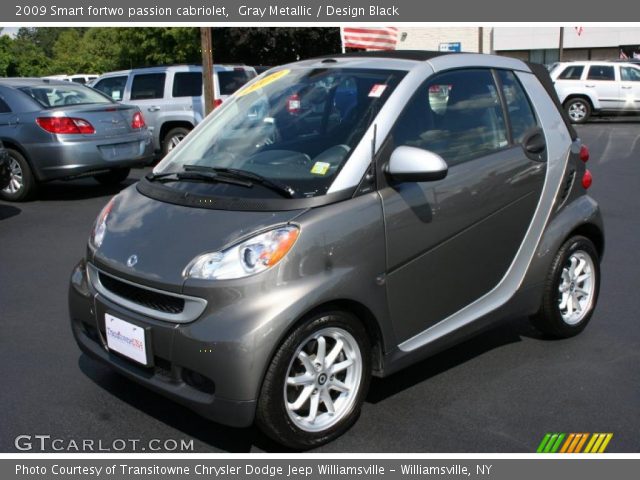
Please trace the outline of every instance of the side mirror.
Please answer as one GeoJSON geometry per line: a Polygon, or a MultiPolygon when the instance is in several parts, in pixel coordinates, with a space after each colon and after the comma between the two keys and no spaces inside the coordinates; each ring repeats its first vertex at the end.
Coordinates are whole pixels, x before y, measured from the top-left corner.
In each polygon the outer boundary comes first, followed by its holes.
{"type": "Polygon", "coordinates": [[[440,180],[446,177],[448,170],[448,166],[444,160],[436,153],[426,150],[409,146],[399,146],[392,153],[389,161],[385,168],[385,173],[393,179],[398,181],[409,182],[422,182],[440,180]]]}

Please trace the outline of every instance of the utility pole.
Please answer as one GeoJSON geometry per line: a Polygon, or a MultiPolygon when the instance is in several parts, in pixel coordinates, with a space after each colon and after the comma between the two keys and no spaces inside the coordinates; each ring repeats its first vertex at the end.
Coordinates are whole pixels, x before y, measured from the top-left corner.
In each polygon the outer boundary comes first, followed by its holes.
{"type": "Polygon", "coordinates": [[[483,53],[483,27],[479,26],[481,27],[478,27],[478,53],[483,53]]]}
{"type": "Polygon", "coordinates": [[[201,37],[202,67],[204,97],[204,107],[205,115],[208,115],[213,110],[214,104],[213,66],[213,54],[212,33],[210,27],[200,27],[201,37]]]}
{"type": "Polygon", "coordinates": [[[559,38],[559,56],[558,61],[561,62],[563,61],[563,49],[564,31],[564,27],[560,27],[559,38]]]}

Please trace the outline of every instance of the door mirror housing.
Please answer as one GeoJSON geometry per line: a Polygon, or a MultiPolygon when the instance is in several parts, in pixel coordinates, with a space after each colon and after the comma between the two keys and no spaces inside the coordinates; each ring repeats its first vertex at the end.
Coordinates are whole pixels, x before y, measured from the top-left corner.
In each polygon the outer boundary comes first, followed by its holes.
{"type": "Polygon", "coordinates": [[[440,180],[446,177],[448,170],[448,165],[439,155],[431,151],[409,146],[398,146],[392,153],[389,161],[385,167],[384,171],[388,176],[397,181],[404,182],[422,182],[440,180]]]}

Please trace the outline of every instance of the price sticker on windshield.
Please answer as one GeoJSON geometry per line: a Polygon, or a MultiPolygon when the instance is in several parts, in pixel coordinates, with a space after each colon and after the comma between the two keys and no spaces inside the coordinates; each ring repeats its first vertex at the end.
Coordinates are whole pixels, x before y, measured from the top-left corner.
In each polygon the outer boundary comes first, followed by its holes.
{"type": "Polygon", "coordinates": [[[310,172],[311,173],[317,175],[326,175],[326,174],[329,170],[331,166],[332,165],[326,162],[316,162],[313,166],[310,172]]]}
{"type": "Polygon", "coordinates": [[[243,96],[261,89],[285,76],[290,73],[290,69],[284,69],[269,75],[264,78],[257,81],[240,90],[240,91],[235,94],[238,96],[243,96]]]}
{"type": "Polygon", "coordinates": [[[378,98],[382,96],[387,87],[387,85],[381,84],[376,84],[374,85],[373,85],[368,95],[369,97],[378,98]]]}

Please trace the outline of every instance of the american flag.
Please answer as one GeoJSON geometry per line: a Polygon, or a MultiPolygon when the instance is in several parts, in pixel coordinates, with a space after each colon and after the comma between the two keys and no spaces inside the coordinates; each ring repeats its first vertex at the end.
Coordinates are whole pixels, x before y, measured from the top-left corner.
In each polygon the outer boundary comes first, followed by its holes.
{"type": "Polygon", "coordinates": [[[398,33],[398,29],[394,27],[371,27],[367,28],[353,27],[341,27],[341,35],[343,47],[355,48],[371,50],[393,50],[396,48],[398,33]]]}

